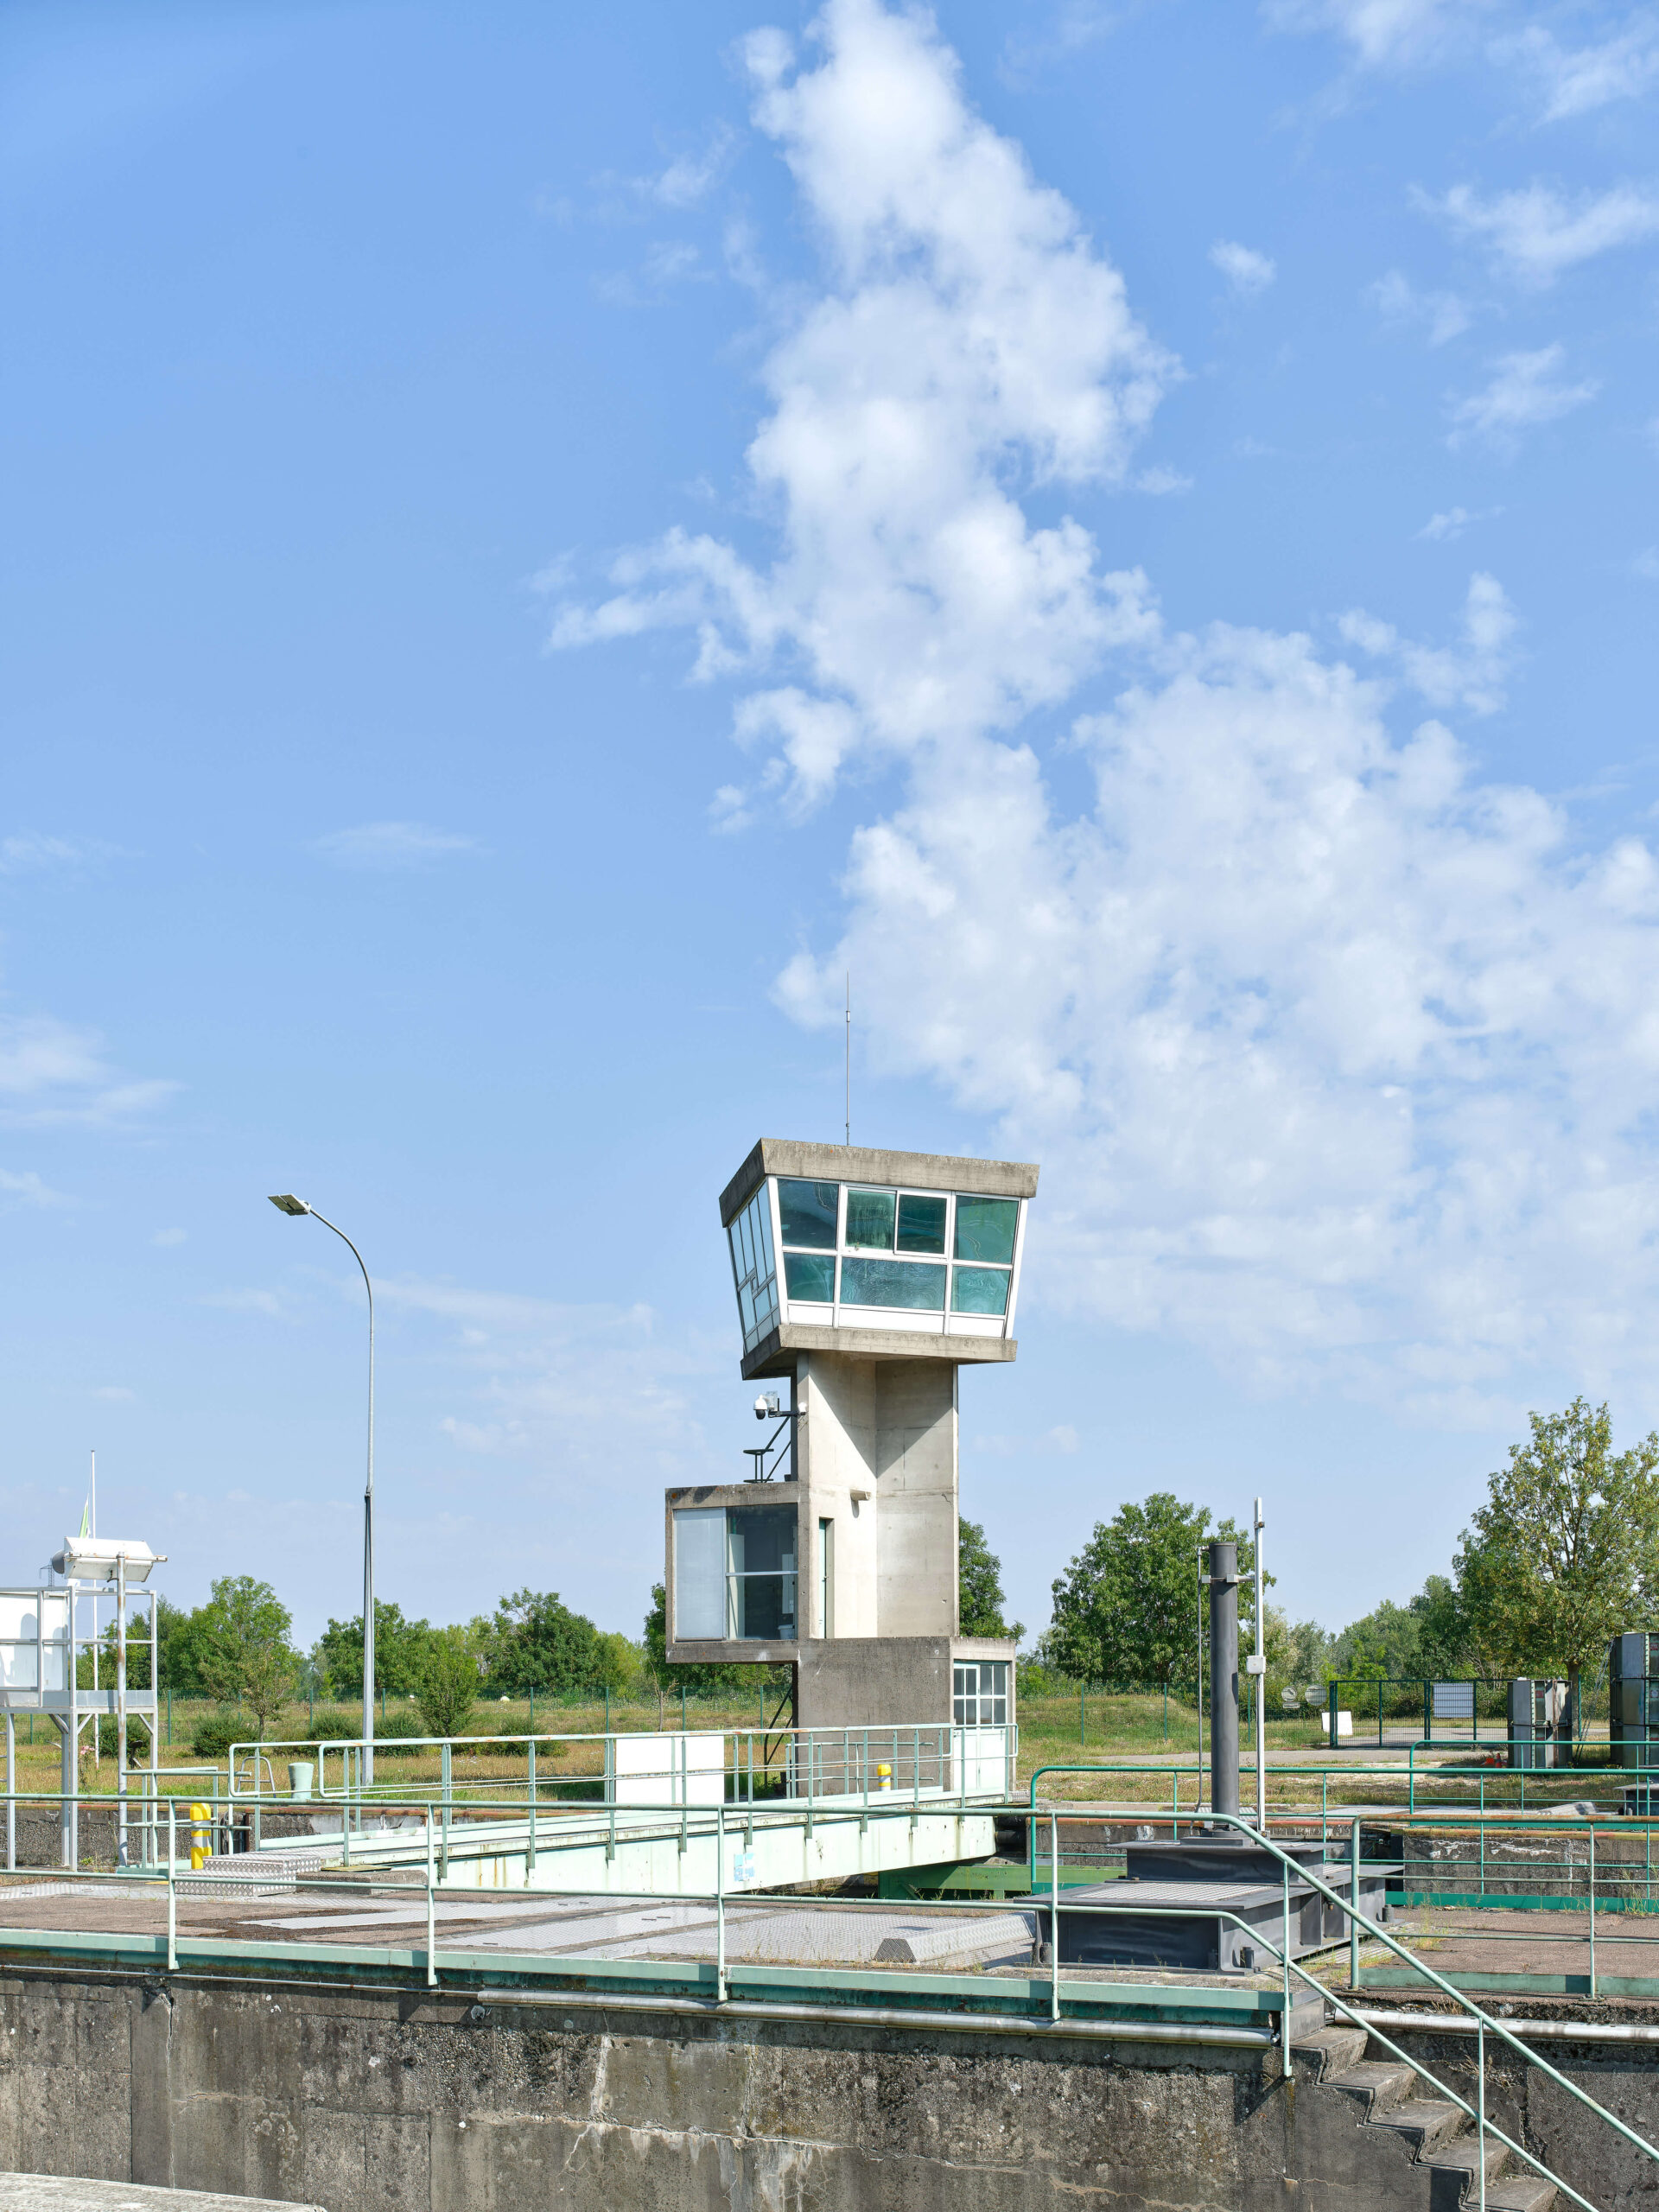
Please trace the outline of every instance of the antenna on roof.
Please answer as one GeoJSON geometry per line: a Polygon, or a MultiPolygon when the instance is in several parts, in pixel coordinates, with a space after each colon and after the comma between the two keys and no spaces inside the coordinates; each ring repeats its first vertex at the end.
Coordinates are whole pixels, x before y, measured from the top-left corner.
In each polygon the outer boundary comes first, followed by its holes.
{"type": "Polygon", "coordinates": [[[846,976],[845,1053],[845,1144],[850,1149],[850,1050],[851,1031],[850,999],[850,970],[846,976]]]}

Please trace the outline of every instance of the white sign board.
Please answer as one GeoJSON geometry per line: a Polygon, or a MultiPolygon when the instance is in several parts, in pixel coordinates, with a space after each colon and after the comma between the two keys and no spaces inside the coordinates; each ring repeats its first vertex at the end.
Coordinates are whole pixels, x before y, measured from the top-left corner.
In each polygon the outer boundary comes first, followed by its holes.
{"type": "Polygon", "coordinates": [[[607,1799],[627,1806],[714,1807],[724,1802],[726,1792],[726,1738],[720,1732],[665,1732],[658,1733],[618,1736],[607,1741],[606,1770],[607,1799]]]}
{"type": "Polygon", "coordinates": [[[1474,1700],[1474,1686],[1471,1681],[1434,1681],[1432,1687],[1432,1714],[1433,1718],[1472,1722],[1475,1717],[1474,1700]]]}

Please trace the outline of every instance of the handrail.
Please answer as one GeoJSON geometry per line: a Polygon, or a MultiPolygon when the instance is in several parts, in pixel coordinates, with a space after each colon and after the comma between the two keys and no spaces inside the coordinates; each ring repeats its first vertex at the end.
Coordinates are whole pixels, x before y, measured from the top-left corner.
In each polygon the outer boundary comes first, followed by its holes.
{"type": "MultiPolygon", "coordinates": [[[[1478,2023],[1483,2039],[1481,2063],[1482,2108],[1478,2117],[1482,2132],[1500,2133],[1484,2116],[1484,2037],[1488,2031],[1514,2049],[1527,2063],[1540,2067],[1548,2077],[1651,2159],[1659,2164],[1659,2149],[1629,2126],[1515,2035],[1503,2022],[1485,2011],[1359,1910],[1357,1896],[1345,1900],[1309,1867],[1295,1860],[1267,1834],[1239,1815],[1211,1811],[1211,1825],[1223,1824],[1235,1828],[1280,1861],[1287,1884],[1293,1872],[1299,1881],[1310,1885],[1346,1915],[1350,1923],[1383,1945],[1478,2023]]],[[[1567,2184],[1558,2181],[1530,2153],[1512,2144],[1509,2145],[1581,2205],[1586,2202],[1567,2184]]],[[[1304,1972],[1304,1976],[1341,2009],[1352,2010],[1325,1986],[1304,1972]]],[[[1054,1866],[1052,1910],[1056,1912],[1057,1931],[1059,1899],[1058,1849],[1054,1866]]],[[[1300,1971],[1287,1955],[1288,1945],[1281,1961],[1287,1971],[1300,1971]]],[[[1443,2091],[1467,2113],[1471,2109],[1453,2091],[1443,2091]]],[[[1128,1910],[1129,1907],[1107,1904],[1105,1910],[1128,1910]]],[[[1036,1811],[1033,1775],[1031,1808],[1036,1811]]],[[[1405,2053],[1399,2054],[1408,2064],[1416,2065],[1405,2053]]],[[[1050,1816],[1058,1829],[1058,1815],[1052,1810],[1050,1816]]],[[[1074,1771],[1092,1771],[1087,1766],[1071,1770],[1074,1771]]],[[[1052,1765],[1044,1771],[1067,1770],[1052,1765]]],[[[1420,2069],[1430,2081],[1436,2078],[1420,2069]]],[[[1376,2031],[1379,2041],[1388,2041],[1376,2031]]]]}

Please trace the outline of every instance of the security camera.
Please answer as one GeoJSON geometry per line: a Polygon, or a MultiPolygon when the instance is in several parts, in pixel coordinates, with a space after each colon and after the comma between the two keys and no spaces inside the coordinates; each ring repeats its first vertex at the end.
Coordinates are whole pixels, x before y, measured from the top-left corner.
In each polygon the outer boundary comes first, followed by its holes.
{"type": "Polygon", "coordinates": [[[754,1413],[758,1421],[779,1417],[781,1410],[779,1399],[778,1394],[770,1394],[757,1398],[754,1406],[754,1413]]]}

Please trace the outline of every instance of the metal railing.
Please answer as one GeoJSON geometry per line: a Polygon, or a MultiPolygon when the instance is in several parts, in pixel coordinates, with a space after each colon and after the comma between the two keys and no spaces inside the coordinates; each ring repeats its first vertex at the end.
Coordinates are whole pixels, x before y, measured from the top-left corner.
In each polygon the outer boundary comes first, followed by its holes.
{"type": "MultiPolygon", "coordinates": [[[[1284,2071],[1291,2069],[1292,1977],[1298,1979],[1409,2068],[1476,2124],[1479,2204],[1486,2203],[1486,2143],[1491,2136],[1586,2212],[1596,2212],[1589,2201],[1489,2118],[1485,2107],[1485,2045],[1488,2034],[1501,2041],[1657,2165],[1659,2149],[1605,2107],[1359,1908],[1359,1821],[1351,1821],[1349,1895],[1346,1898],[1312,1868],[1294,1859],[1252,1821],[1235,1814],[1211,1813],[1208,1825],[1228,1827],[1280,1861],[1282,1901],[1281,1941],[1217,1903],[1184,1910],[1158,1903],[1158,1916],[1231,1922],[1271,1948],[1280,1961],[1283,1991],[1281,2024],[1284,2071]],[[1473,2105],[1362,2015],[1354,2005],[1300,1965],[1292,1954],[1291,1885],[1294,1879],[1338,1909],[1349,1929],[1351,1985],[1357,1994],[1361,1940],[1380,1942],[1476,2024],[1478,2100],[1473,2105]]],[[[1050,1822],[1050,1911],[1055,1978],[1053,2003],[1058,2009],[1061,1916],[1065,1906],[1060,1876],[1059,1808],[1038,1808],[1033,1796],[1028,1810],[1050,1822]]],[[[1091,1897],[1086,1909],[1092,1914],[1145,1914],[1148,1907],[1091,1897]]],[[[1075,1822],[1092,1816],[1068,1812],[1065,1817],[1075,1822]]],[[[1054,1766],[1047,1771],[1093,1771],[1054,1766]]]]}

